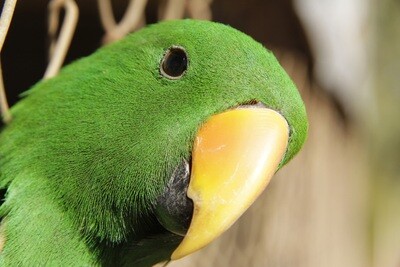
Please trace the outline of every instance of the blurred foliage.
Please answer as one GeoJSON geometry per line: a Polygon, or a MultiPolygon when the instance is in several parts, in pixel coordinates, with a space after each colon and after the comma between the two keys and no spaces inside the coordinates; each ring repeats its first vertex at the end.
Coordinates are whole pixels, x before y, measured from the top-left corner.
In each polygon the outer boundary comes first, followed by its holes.
{"type": "Polygon", "coordinates": [[[375,117],[374,127],[372,131],[374,140],[373,145],[373,160],[379,164],[383,171],[393,174],[398,174],[391,177],[396,179],[396,181],[400,183],[399,175],[400,171],[400,82],[400,1],[396,0],[385,0],[383,1],[377,1],[377,24],[375,42],[376,59],[373,67],[376,75],[375,93],[378,111],[378,117],[375,117]]]}
{"type": "Polygon", "coordinates": [[[400,206],[400,93],[400,1],[396,0],[374,1],[376,27],[374,33],[373,49],[375,57],[372,66],[374,74],[374,89],[376,110],[372,109],[369,114],[372,121],[369,132],[371,134],[370,151],[371,173],[374,197],[373,202],[374,209],[373,230],[374,266],[400,266],[400,216],[399,212],[400,206]]]}

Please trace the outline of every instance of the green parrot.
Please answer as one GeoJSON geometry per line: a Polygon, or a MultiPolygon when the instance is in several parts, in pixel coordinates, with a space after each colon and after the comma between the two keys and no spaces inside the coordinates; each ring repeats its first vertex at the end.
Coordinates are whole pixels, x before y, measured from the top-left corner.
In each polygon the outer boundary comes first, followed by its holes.
{"type": "Polygon", "coordinates": [[[13,120],[0,132],[0,187],[7,191],[0,213],[2,219],[0,229],[0,266],[150,266],[159,262],[178,259],[205,246],[231,226],[262,192],[275,172],[290,160],[300,149],[305,140],[308,126],[305,108],[295,86],[271,52],[248,36],[228,26],[213,22],[190,20],[177,20],[151,25],[133,34],[63,68],[58,76],[38,83],[22,95],[23,99],[11,109],[13,120]]]}

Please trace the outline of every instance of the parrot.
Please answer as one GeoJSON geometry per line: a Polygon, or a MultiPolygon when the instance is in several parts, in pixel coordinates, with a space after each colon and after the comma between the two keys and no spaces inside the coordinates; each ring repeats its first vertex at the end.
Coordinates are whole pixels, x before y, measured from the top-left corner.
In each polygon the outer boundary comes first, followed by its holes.
{"type": "Polygon", "coordinates": [[[222,23],[189,19],[159,22],[148,26],[65,66],[56,77],[40,81],[21,95],[21,99],[11,109],[13,120],[0,130],[0,187],[6,192],[0,208],[0,266],[151,266],[157,263],[180,259],[206,246],[228,229],[251,205],[264,190],[273,175],[298,153],[307,137],[308,125],[305,106],[294,83],[270,51],[246,34],[222,23]]]}

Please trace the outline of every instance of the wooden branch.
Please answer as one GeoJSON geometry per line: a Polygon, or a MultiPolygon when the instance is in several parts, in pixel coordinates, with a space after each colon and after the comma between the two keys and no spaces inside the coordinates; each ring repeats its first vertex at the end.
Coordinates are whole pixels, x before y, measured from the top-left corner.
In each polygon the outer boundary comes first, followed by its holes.
{"type": "Polygon", "coordinates": [[[212,2],[212,0],[190,0],[187,2],[187,6],[188,12],[190,17],[194,19],[207,20],[211,20],[212,18],[212,12],[210,6],[212,2]]]}
{"type": "Polygon", "coordinates": [[[44,79],[50,78],[56,75],[60,69],[66,56],[69,47],[71,43],[78,19],[79,12],[78,8],[76,4],[73,0],[52,0],[49,4],[49,16],[48,33],[52,41],[49,49],[50,61],[47,67],[46,71],[44,75],[44,79]],[[59,20],[59,17],[61,8],[65,8],[65,16],[58,38],[56,38],[59,20]]]}
{"type": "Polygon", "coordinates": [[[131,0],[123,17],[119,23],[116,23],[114,17],[110,0],[98,0],[99,10],[102,25],[105,31],[105,35],[103,39],[104,43],[108,43],[122,38],[130,32],[134,30],[139,28],[145,24],[144,15],[144,11],[147,4],[147,0],[131,0]]]}
{"type": "Polygon", "coordinates": [[[186,0],[167,0],[166,3],[165,9],[161,17],[161,20],[167,20],[180,19],[184,17],[185,13],[186,4],[186,0]]]}
{"type": "MultiPolygon", "coordinates": [[[[17,0],[7,0],[4,2],[3,9],[1,14],[0,23],[0,53],[1,53],[4,42],[14,13],[15,7],[17,0]]],[[[2,117],[3,122],[6,124],[10,122],[12,118],[6,96],[3,79],[1,65],[1,60],[0,63],[0,109],[2,117]]]]}

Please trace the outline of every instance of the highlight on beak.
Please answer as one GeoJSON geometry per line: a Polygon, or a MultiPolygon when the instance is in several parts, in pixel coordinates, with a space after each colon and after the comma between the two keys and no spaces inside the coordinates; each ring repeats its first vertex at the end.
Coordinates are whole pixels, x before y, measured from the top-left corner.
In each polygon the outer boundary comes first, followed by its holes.
{"type": "Polygon", "coordinates": [[[196,137],[192,154],[192,171],[187,196],[193,200],[194,207],[193,216],[187,233],[180,244],[171,256],[172,261],[181,258],[203,247],[215,239],[231,226],[247,209],[263,191],[276,171],[286,151],[289,137],[289,128],[286,120],[276,111],[265,108],[238,108],[212,116],[200,129],[196,137]]]}

